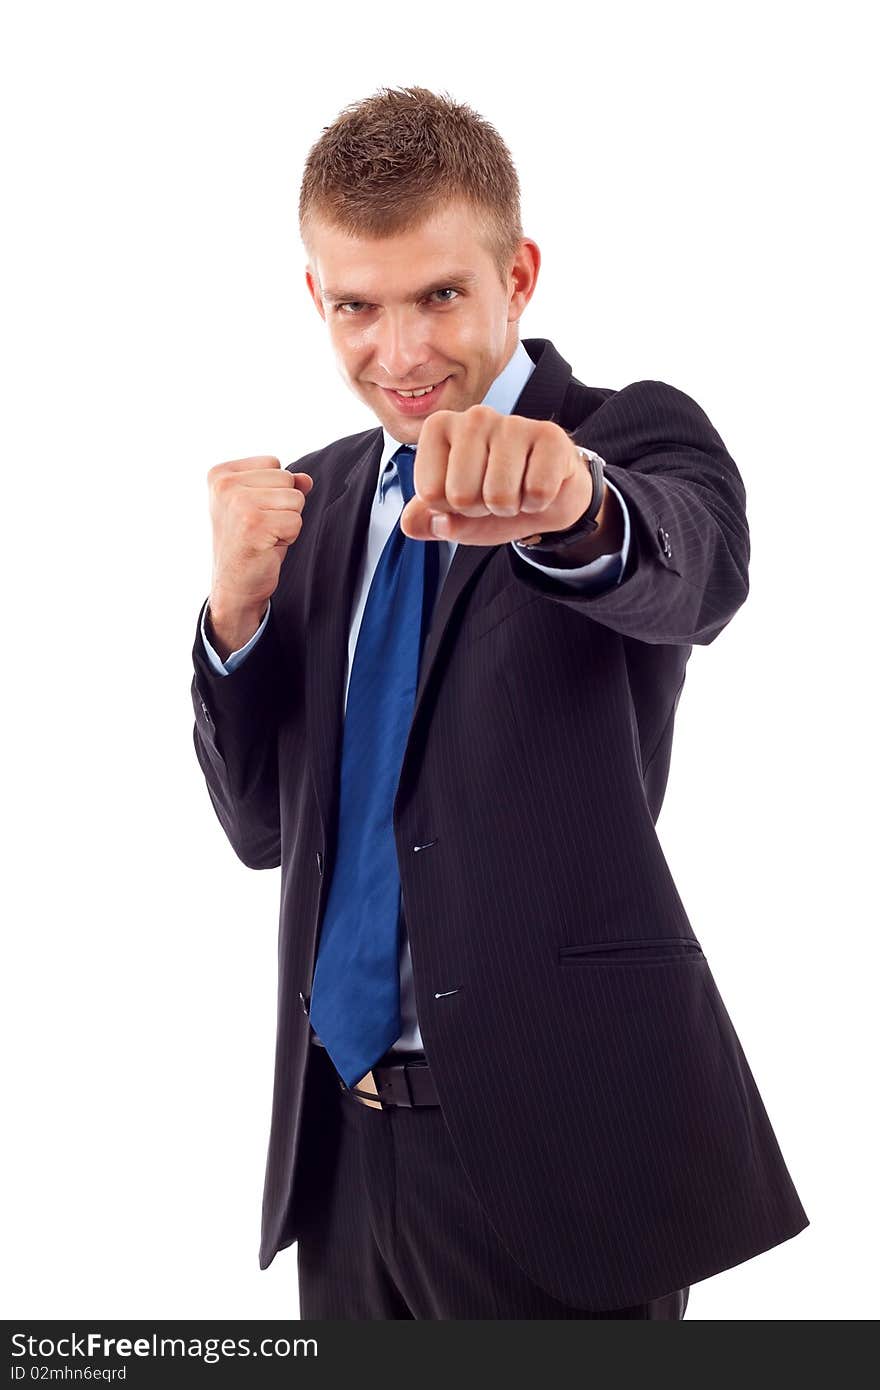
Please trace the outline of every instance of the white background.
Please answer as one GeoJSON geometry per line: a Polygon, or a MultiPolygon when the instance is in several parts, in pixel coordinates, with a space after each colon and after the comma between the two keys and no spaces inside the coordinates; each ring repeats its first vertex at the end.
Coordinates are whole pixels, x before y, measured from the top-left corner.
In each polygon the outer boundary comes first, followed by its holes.
{"type": "Polygon", "coordinates": [[[22,4],[5,9],[0,78],[3,125],[3,482],[4,976],[3,1317],[249,1318],[298,1316],[295,1248],[262,1273],[256,1260],[273,1065],[279,871],[250,872],[235,857],[215,817],[192,746],[191,649],[211,570],[206,471],[219,460],[268,452],[284,462],[376,422],[342,383],[306,286],[295,212],[305,152],[342,107],[384,86],[425,85],[473,105],[507,140],[522,180],[524,228],[544,253],[538,287],[519,325],[522,337],[550,337],[581,381],[614,389],[645,377],[669,381],[700,402],[746,480],[752,543],[750,598],[717,641],[692,653],[658,835],[740,1037],[811,1225],[792,1241],[692,1287],[688,1320],[875,1318],[876,1180],[876,758],[877,302],[869,6],[649,4],[419,7],[149,4],[22,4]]]}

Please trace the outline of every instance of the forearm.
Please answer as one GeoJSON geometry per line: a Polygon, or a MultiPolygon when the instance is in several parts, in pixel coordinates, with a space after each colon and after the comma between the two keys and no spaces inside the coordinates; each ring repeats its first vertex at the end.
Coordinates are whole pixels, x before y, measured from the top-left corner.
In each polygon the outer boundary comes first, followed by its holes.
{"type": "Polygon", "coordinates": [[[605,461],[605,482],[620,491],[631,524],[628,569],[620,583],[598,593],[562,586],[531,565],[526,565],[513,546],[507,547],[513,574],[522,583],[551,600],[579,611],[625,636],[656,644],[706,645],[717,637],[747,596],[750,548],[744,483],[736,465],[704,411],[688,395],[661,381],[643,381],[627,386],[609,398],[589,419],[590,445],[605,461]]]}
{"type": "Polygon", "coordinates": [[[229,840],[242,862],[252,868],[276,867],[280,862],[280,818],[277,750],[281,655],[270,606],[266,627],[246,659],[231,672],[222,675],[215,670],[204,645],[202,633],[203,610],[199,620],[193,651],[194,672],[191,690],[195,718],[194,733],[195,748],[217,816],[229,840]]]}

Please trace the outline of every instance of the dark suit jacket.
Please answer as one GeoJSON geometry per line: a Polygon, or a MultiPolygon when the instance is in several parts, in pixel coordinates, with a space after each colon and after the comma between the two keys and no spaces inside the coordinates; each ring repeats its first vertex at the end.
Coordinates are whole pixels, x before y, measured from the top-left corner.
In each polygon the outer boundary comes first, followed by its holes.
{"type": "MultiPolygon", "coordinates": [[[[393,817],[420,1027],[447,1124],[466,1170],[504,1246],[533,1280],[565,1304],[603,1310],[640,1303],[705,1278],[789,1239],[808,1224],[741,1046],[654,831],[667,780],[675,714],[692,646],[712,643],[747,596],[750,547],[743,481],[715,428],[692,398],[662,381],[639,381],[617,391],[584,386],[548,339],[524,339],[536,367],[512,413],[557,422],[603,458],[631,513],[631,550],[621,585],[593,595],[564,587],[524,563],[509,546],[458,546],[428,636],[393,817]]],[[[300,537],[286,554],[266,631],[242,665],[229,676],[215,674],[195,633],[193,694],[195,748],[217,816],[238,857],[252,869],[281,866],[277,1050],[260,1253],[263,1268],[304,1229],[332,1171],[337,1103],[327,1059],[310,1043],[307,1010],[319,926],[333,868],[348,630],[383,440],[378,426],[306,455],[287,467],[313,476],[300,537]]]]}

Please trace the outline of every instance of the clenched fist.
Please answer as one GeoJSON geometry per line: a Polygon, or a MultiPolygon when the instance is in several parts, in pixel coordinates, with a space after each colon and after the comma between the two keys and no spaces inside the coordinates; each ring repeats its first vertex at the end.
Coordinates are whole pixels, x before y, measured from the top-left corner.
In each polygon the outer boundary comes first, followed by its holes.
{"type": "Polygon", "coordinates": [[[402,532],[413,539],[426,540],[441,536],[458,543],[491,546],[538,533],[560,531],[572,525],[589,507],[593,490],[591,473],[570,437],[554,422],[502,414],[480,403],[460,412],[440,409],[426,418],[419,436],[414,468],[415,496],[405,505],[399,522],[402,532]]]}
{"type": "Polygon", "coordinates": [[[213,541],[213,571],[209,607],[210,623],[223,659],[246,642],[262,622],[267,602],[277,588],[282,563],[289,547],[298,539],[303,523],[302,511],[314,480],[306,473],[291,473],[282,468],[279,459],[264,455],[218,463],[208,473],[213,541]]]}

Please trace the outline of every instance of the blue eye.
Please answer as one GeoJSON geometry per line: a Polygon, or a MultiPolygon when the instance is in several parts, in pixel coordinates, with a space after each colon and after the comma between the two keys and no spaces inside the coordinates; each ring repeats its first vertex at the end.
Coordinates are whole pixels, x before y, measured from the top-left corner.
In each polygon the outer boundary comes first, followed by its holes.
{"type": "MultiPolygon", "coordinates": [[[[338,313],[351,310],[351,312],[346,312],[344,316],[357,317],[357,311],[359,307],[363,307],[363,302],[359,301],[350,301],[334,305],[334,312],[338,313]]],[[[453,287],[444,287],[431,292],[436,295],[448,293],[457,296],[461,293],[453,287]]],[[[453,300],[445,300],[441,303],[446,304],[454,302],[453,300]]]]}

